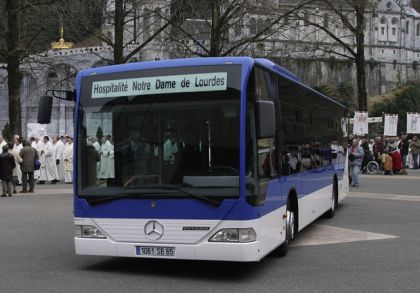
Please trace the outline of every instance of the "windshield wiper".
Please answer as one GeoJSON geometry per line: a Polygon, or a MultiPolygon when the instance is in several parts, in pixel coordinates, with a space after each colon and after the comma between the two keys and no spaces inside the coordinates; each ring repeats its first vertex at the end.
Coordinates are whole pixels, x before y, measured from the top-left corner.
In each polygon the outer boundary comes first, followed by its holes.
{"type": "Polygon", "coordinates": [[[111,201],[129,197],[140,198],[148,194],[154,194],[158,193],[161,194],[165,194],[168,192],[160,192],[152,191],[154,192],[146,191],[137,191],[134,193],[133,191],[132,193],[128,192],[120,193],[116,193],[116,195],[97,197],[99,198],[92,198],[84,197],[88,202],[91,205],[95,205],[105,203],[111,201]]]}
{"type": "Polygon", "coordinates": [[[220,205],[223,200],[216,200],[203,196],[186,191],[181,187],[191,187],[186,184],[180,187],[176,186],[149,186],[142,188],[125,188],[131,190],[135,190],[135,192],[116,193],[116,195],[108,196],[97,198],[91,198],[87,199],[90,205],[95,205],[104,203],[115,200],[131,197],[136,198],[140,198],[145,195],[162,194],[168,194],[168,191],[176,191],[181,194],[186,195],[205,202],[211,205],[216,207],[220,206],[220,205]],[[159,191],[153,189],[155,189],[162,189],[159,191]],[[152,189],[152,191],[147,189],[152,189]]]}
{"type": "Polygon", "coordinates": [[[185,191],[185,190],[178,187],[172,187],[171,190],[175,190],[189,196],[205,202],[208,203],[213,206],[218,207],[219,207],[221,203],[224,200],[216,200],[203,196],[185,191]]]}
{"type": "MultiPolygon", "coordinates": [[[[186,183],[182,183],[181,185],[166,185],[148,186],[145,188],[159,188],[167,190],[174,190],[185,195],[201,200],[212,205],[216,207],[220,206],[222,200],[215,200],[210,198],[186,191],[187,190],[183,189],[184,187],[189,188],[187,187],[192,187],[194,186],[186,183]]],[[[131,189],[136,189],[134,188],[128,188],[131,189]]]]}

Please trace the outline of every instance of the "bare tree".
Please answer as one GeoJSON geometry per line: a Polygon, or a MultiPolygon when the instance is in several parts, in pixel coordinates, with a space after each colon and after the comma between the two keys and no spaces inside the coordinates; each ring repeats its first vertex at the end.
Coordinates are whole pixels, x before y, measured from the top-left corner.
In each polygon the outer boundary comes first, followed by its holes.
{"type": "Polygon", "coordinates": [[[156,24],[160,19],[164,19],[162,9],[156,9],[152,11],[151,9],[145,8],[142,13],[139,13],[139,7],[142,3],[135,0],[131,1],[131,6],[128,10],[125,4],[129,1],[119,0],[115,0],[115,41],[110,43],[114,48],[114,63],[116,64],[129,62],[128,61],[158,37],[166,28],[168,28],[172,20],[171,18],[165,20],[163,23],[159,22],[156,28],[156,24]],[[123,38],[125,29],[123,25],[127,22],[133,22],[133,34],[132,39],[125,43],[123,38]],[[122,54],[124,49],[129,43],[133,43],[137,45],[125,56],[122,54]],[[141,43],[134,41],[139,39],[140,33],[143,37],[141,43]],[[137,30],[137,23],[142,24],[142,30],[137,30]],[[132,14],[131,19],[126,20],[126,16],[131,12],[132,14]]]}
{"type": "Polygon", "coordinates": [[[147,46],[158,39],[170,25],[171,20],[171,16],[164,16],[164,9],[169,7],[172,1],[168,1],[165,5],[160,2],[158,6],[154,1],[138,0],[119,0],[109,1],[101,0],[103,5],[104,15],[102,20],[105,27],[101,31],[85,25],[86,19],[79,20],[74,22],[86,32],[95,37],[101,42],[113,48],[113,59],[106,62],[116,64],[127,63],[147,46]]]}
{"type": "Polygon", "coordinates": [[[13,133],[22,134],[21,119],[20,90],[20,73],[19,68],[21,56],[20,37],[20,1],[7,0],[5,7],[7,14],[6,50],[1,54],[5,57],[7,64],[8,82],[9,104],[9,124],[13,133]]]}
{"type": "Polygon", "coordinates": [[[0,2],[0,60],[7,63],[8,94],[9,100],[9,124],[12,132],[18,134],[22,134],[21,115],[21,107],[20,86],[21,78],[20,65],[24,59],[41,48],[41,44],[40,40],[44,40],[45,32],[42,28],[42,22],[49,18],[44,14],[42,19],[32,17],[38,12],[43,10],[56,2],[56,0],[34,0],[30,1],[12,0],[4,0],[0,2]]]}
{"type": "Polygon", "coordinates": [[[294,1],[285,6],[279,4],[280,1],[225,0],[198,1],[184,0],[179,0],[175,9],[172,5],[172,14],[178,15],[172,23],[171,42],[182,56],[182,50],[184,55],[213,56],[242,55],[252,45],[263,42],[279,32],[282,28],[282,20],[287,17],[298,11],[303,7],[315,1],[312,0],[304,0],[294,1]]]}
{"type": "Polygon", "coordinates": [[[332,55],[337,55],[354,60],[356,66],[357,84],[357,91],[358,109],[362,111],[367,110],[367,103],[365,49],[365,36],[366,18],[370,9],[372,8],[369,0],[319,0],[315,4],[324,8],[330,13],[324,14],[321,19],[318,15],[312,15],[313,17],[298,15],[296,16],[302,18],[311,26],[316,28],[325,33],[325,39],[317,43],[317,48],[332,55]]]}

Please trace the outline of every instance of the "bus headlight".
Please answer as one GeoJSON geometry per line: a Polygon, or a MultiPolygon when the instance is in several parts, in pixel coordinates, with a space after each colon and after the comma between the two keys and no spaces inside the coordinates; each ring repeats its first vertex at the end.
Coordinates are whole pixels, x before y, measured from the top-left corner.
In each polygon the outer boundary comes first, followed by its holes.
{"type": "Polygon", "coordinates": [[[105,239],[106,237],[99,229],[94,226],[88,225],[84,225],[80,226],[76,226],[76,237],[85,238],[94,238],[105,239]]]}
{"type": "Polygon", "coordinates": [[[225,228],[227,229],[222,229],[215,233],[209,240],[209,242],[238,242],[243,243],[248,242],[252,242],[256,240],[256,234],[254,229],[252,228],[225,228]]]}

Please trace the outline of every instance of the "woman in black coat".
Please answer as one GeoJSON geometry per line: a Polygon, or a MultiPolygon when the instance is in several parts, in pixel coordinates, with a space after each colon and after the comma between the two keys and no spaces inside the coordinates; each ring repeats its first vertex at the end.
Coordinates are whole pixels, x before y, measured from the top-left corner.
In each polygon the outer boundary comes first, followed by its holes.
{"type": "Polygon", "coordinates": [[[0,156],[0,178],[2,181],[2,197],[6,196],[6,191],[9,196],[12,196],[13,184],[13,170],[16,166],[15,161],[13,155],[8,152],[9,149],[7,145],[2,146],[2,152],[0,156]]]}

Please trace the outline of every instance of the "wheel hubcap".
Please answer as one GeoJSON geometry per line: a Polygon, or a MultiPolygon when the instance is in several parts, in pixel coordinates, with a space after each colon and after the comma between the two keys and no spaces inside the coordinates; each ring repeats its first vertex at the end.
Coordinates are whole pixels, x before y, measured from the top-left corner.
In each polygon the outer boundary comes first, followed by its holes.
{"type": "Polygon", "coordinates": [[[291,211],[287,211],[287,219],[288,227],[287,225],[289,239],[291,240],[294,239],[294,213],[291,211]]]}

